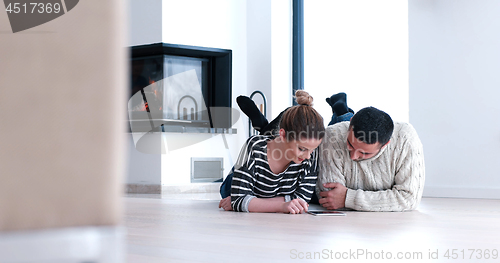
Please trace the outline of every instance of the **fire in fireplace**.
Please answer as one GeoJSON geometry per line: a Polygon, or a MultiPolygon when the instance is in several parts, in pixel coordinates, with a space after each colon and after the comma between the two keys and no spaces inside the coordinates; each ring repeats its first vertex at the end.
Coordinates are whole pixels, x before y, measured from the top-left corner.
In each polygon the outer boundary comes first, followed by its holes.
{"type": "Polygon", "coordinates": [[[175,131],[178,127],[217,128],[228,128],[232,127],[231,116],[231,87],[232,51],[230,50],[168,44],[164,43],[157,43],[148,45],[135,46],[131,48],[131,96],[128,103],[129,115],[129,120],[132,132],[145,132],[170,130],[175,131]],[[210,111],[217,111],[216,115],[210,111]]]}

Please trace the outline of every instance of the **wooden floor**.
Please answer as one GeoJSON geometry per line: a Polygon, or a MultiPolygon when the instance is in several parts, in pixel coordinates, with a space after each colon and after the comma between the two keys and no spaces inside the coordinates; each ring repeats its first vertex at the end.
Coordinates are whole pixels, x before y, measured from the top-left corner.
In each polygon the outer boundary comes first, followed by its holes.
{"type": "Polygon", "coordinates": [[[124,198],[126,206],[124,222],[127,231],[126,250],[127,263],[186,262],[369,262],[385,262],[389,260],[395,262],[500,262],[500,200],[424,198],[418,210],[410,212],[349,212],[343,217],[302,215],[227,212],[218,208],[218,195],[190,196],[186,199],[181,196],[139,195],[129,195],[124,198]]]}

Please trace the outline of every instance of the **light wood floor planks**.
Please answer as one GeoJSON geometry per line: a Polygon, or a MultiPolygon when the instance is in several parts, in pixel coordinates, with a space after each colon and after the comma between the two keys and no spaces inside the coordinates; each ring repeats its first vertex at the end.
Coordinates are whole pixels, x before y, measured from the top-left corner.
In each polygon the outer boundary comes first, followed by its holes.
{"type": "Polygon", "coordinates": [[[493,259],[500,249],[500,200],[428,198],[424,198],[417,211],[398,213],[358,212],[348,212],[346,217],[319,217],[306,214],[300,215],[244,213],[228,212],[218,209],[218,201],[216,195],[200,197],[207,200],[197,200],[196,194],[181,200],[182,195],[172,196],[148,195],[129,195],[125,197],[126,211],[124,223],[127,230],[126,251],[127,263],[187,262],[369,262],[378,258],[377,262],[385,262],[389,256],[395,262],[500,262],[500,254],[493,259]]]}

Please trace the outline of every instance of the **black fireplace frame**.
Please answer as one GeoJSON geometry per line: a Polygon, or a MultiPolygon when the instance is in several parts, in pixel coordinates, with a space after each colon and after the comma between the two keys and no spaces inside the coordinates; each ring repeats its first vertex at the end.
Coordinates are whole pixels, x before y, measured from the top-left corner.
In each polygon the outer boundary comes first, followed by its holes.
{"type": "Polygon", "coordinates": [[[210,124],[211,128],[231,128],[232,124],[231,118],[232,94],[232,50],[184,45],[161,43],[155,43],[146,45],[132,46],[130,52],[131,59],[146,57],[150,56],[167,55],[179,56],[197,58],[208,59],[208,93],[205,99],[205,103],[209,112],[210,124]],[[228,109],[225,118],[213,122],[209,109],[213,107],[219,107],[228,109]]]}

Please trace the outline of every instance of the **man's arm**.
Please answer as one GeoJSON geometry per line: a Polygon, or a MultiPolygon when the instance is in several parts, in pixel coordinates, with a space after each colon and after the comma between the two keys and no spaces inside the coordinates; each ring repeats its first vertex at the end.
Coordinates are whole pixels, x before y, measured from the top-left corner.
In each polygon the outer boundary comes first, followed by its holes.
{"type": "Polygon", "coordinates": [[[319,203],[324,207],[331,210],[336,209],[344,208],[346,206],[345,203],[347,191],[348,189],[343,185],[339,183],[327,183],[322,186],[329,188],[332,190],[320,192],[319,194],[320,196],[319,203]]]}
{"type": "MultiPolygon", "coordinates": [[[[343,151],[337,151],[337,158],[321,160],[320,180],[318,182],[318,189],[323,192],[319,192],[320,198],[320,204],[329,209],[336,209],[344,207],[362,211],[402,211],[415,209],[418,205],[422,195],[425,177],[425,169],[423,151],[422,145],[415,130],[409,124],[403,133],[404,140],[398,148],[400,151],[394,158],[395,172],[393,185],[390,189],[375,191],[369,191],[361,189],[349,189],[345,187],[346,183],[346,179],[341,163],[337,160],[347,160],[348,156],[342,156],[343,151]],[[326,183],[340,183],[338,184],[331,184],[323,185],[326,183]]],[[[375,180],[389,177],[381,173],[373,175],[375,180]]],[[[326,145],[323,147],[334,147],[334,145],[326,145]]],[[[364,182],[365,185],[370,183],[377,184],[374,182],[364,182]]],[[[327,156],[322,153],[321,158],[327,156]]]]}
{"type": "MultiPolygon", "coordinates": [[[[349,155],[344,137],[340,127],[345,124],[342,123],[327,127],[325,137],[319,147],[319,167],[318,180],[316,186],[316,192],[321,202],[322,195],[321,197],[321,192],[325,192],[331,190],[329,186],[324,185],[328,183],[338,183],[344,186],[346,185],[346,178],[344,174],[344,168],[345,160],[348,160],[349,155]]],[[[343,203],[341,207],[345,207],[343,203]]],[[[343,128],[347,130],[347,127],[343,128]]]]}
{"type": "Polygon", "coordinates": [[[391,189],[378,191],[350,190],[352,189],[347,190],[345,206],[356,210],[371,211],[403,211],[416,209],[421,199],[424,185],[425,175],[425,169],[422,145],[419,143],[409,143],[403,147],[408,147],[405,155],[401,157],[394,179],[394,184],[391,189]]]}

